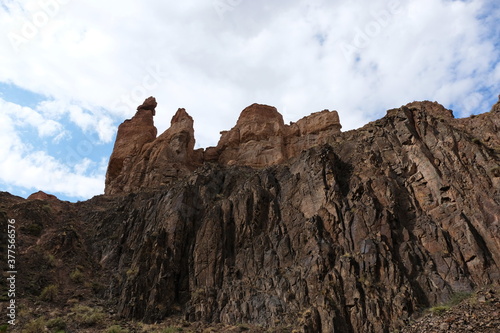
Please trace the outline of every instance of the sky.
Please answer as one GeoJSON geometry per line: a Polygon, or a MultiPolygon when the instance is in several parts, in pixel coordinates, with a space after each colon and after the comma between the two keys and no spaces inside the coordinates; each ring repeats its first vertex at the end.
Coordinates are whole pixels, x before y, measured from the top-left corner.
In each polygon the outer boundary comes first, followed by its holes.
{"type": "Polygon", "coordinates": [[[325,109],[338,111],[344,130],[356,129],[385,115],[386,111],[416,100],[436,101],[453,110],[456,118],[489,111],[500,93],[500,5],[497,0],[370,0],[211,0],[153,1],[109,0],[105,1],[49,0],[26,1],[0,0],[0,190],[24,197],[41,190],[69,201],[81,201],[103,193],[106,168],[113,146],[118,125],[135,114],[136,109],[148,96],[155,96],[158,103],[155,119],[159,134],[168,128],[172,117],[178,108],[185,108],[194,119],[196,148],[216,146],[222,130],[233,128],[241,111],[248,105],[259,103],[275,106],[283,115],[286,123],[325,109]]]}

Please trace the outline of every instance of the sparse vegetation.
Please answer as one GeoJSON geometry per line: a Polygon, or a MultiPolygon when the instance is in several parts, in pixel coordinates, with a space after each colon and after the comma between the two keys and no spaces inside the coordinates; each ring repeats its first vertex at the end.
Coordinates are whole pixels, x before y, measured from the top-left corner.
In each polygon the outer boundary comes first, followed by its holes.
{"type": "Polygon", "coordinates": [[[192,292],[191,297],[192,299],[196,301],[200,299],[205,297],[205,290],[203,288],[199,288],[192,292]]]}
{"type": "Polygon", "coordinates": [[[74,282],[76,283],[80,283],[83,282],[84,276],[80,269],[76,268],[70,275],[70,279],[74,282]]]}
{"type": "Polygon", "coordinates": [[[441,315],[450,309],[450,306],[448,305],[438,305],[440,306],[436,306],[429,309],[429,313],[430,312],[435,315],[441,315]]]}
{"type": "Polygon", "coordinates": [[[248,325],[244,324],[240,324],[242,323],[238,324],[237,323],[237,327],[241,329],[239,330],[244,330],[242,331],[248,330],[250,329],[248,325]]]}
{"type": "Polygon", "coordinates": [[[21,332],[24,333],[37,333],[44,332],[44,331],[46,327],[45,319],[44,317],[40,317],[31,321],[27,324],[25,326],[21,332]]]}
{"type": "Polygon", "coordinates": [[[75,305],[72,310],[74,316],[74,320],[81,326],[88,327],[98,326],[102,324],[105,318],[105,314],[103,313],[102,308],[93,308],[83,305],[75,305]]]}
{"type": "Polygon", "coordinates": [[[52,211],[52,209],[49,204],[44,204],[42,207],[43,210],[48,214],[50,214],[52,211]]]}
{"type": "Polygon", "coordinates": [[[106,330],[106,333],[129,333],[129,330],[121,327],[122,326],[116,325],[114,325],[110,327],[106,330]]]}
{"type": "Polygon", "coordinates": [[[127,278],[128,277],[132,277],[137,275],[138,274],[138,270],[135,266],[134,268],[131,268],[126,271],[127,278]]]}
{"type": "Polygon", "coordinates": [[[55,299],[58,293],[58,286],[56,285],[49,285],[43,289],[40,295],[40,299],[44,301],[51,302],[53,302],[55,299]]]}
{"type": "Polygon", "coordinates": [[[164,333],[173,333],[180,332],[184,331],[184,329],[180,327],[172,326],[166,328],[161,332],[164,333]]]}
{"type": "Polygon", "coordinates": [[[54,255],[47,253],[45,257],[46,260],[49,267],[56,267],[57,265],[57,261],[54,255]]]}
{"type": "Polygon", "coordinates": [[[343,258],[349,258],[353,257],[353,254],[349,252],[346,252],[340,256],[343,258]]]}
{"type": "Polygon", "coordinates": [[[468,292],[458,292],[454,294],[453,294],[449,301],[447,303],[432,307],[427,311],[431,312],[433,314],[437,315],[441,315],[447,311],[452,307],[457,305],[462,302],[462,301],[471,297],[472,293],[468,292]]]}
{"type": "Polygon", "coordinates": [[[447,304],[448,305],[453,306],[457,305],[463,301],[464,300],[469,298],[474,294],[470,292],[458,292],[454,294],[453,294],[450,300],[447,304]]]}
{"type": "Polygon", "coordinates": [[[65,330],[67,325],[66,324],[65,320],[62,318],[55,318],[47,321],[46,326],[54,332],[60,332],[65,330]]]}

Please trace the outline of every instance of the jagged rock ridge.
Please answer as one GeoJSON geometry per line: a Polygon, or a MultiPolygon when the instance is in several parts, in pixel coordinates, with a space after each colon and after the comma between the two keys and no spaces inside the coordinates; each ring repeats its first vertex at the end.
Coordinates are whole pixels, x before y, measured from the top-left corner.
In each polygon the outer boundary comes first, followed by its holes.
{"type": "Polygon", "coordinates": [[[234,128],[221,132],[221,139],[216,147],[194,150],[194,137],[193,120],[184,109],[179,109],[172,119],[170,128],[157,138],[152,118],[155,112],[156,100],[151,96],[139,107],[135,116],[120,125],[114,149],[110,159],[106,180],[105,194],[126,193],[136,191],[142,188],[157,188],[189,174],[206,162],[213,162],[225,165],[244,165],[261,168],[281,163],[314,145],[323,144],[340,132],[341,126],[337,112],[325,110],[311,115],[289,125],[285,125],[281,114],[272,106],[254,104],[243,110],[234,128]]]}
{"type": "MultiPolygon", "coordinates": [[[[261,126],[263,138],[245,140],[253,134],[240,130],[239,134],[223,133],[224,142],[240,142],[239,146],[221,145],[221,152],[214,150],[218,163],[205,163],[199,167],[186,163],[191,161],[191,119],[181,109],[168,131],[144,144],[137,156],[147,156],[142,167],[147,178],[149,167],[159,175],[165,171],[153,169],[163,163],[150,161],[168,156],[164,161],[195,169],[182,177],[173,176],[169,186],[137,188],[124,171],[118,173],[126,183],[115,195],[105,195],[77,204],[65,204],[39,200],[26,201],[5,197],[10,216],[17,216],[20,224],[42,223],[41,236],[27,240],[22,260],[36,260],[35,251],[41,248],[68,263],[78,255],[80,268],[88,277],[97,274],[105,287],[100,296],[111,301],[121,316],[153,322],[176,314],[192,321],[220,322],[229,324],[246,323],[273,329],[285,328],[302,332],[389,332],[400,328],[425,307],[446,302],[455,292],[467,292],[479,286],[498,284],[500,277],[500,119],[498,104],[489,112],[466,119],[454,119],[451,111],[433,102],[415,102],[388,112],[386,116],[357,130],[340,133],[336,130],[325,139],[327,143],[310,148],[284,160],[265,158],[271,166],[258,168],[231,163],[232,157],[218,160],[229,147],[237,148],[230,154],[241,156],[242,143],[263,141],[274,150],[282,129],[279,116],[269,108],[269,125],[261,126]],[[54,220],[64,225],[64,232],[54,232],[54,220]]],[[[44,286],[53,283],[53,275],[42,272],[44,286]]],[[[320,137],[327,131],[302,131],[297,121],[299,131],[320,137]]]]}

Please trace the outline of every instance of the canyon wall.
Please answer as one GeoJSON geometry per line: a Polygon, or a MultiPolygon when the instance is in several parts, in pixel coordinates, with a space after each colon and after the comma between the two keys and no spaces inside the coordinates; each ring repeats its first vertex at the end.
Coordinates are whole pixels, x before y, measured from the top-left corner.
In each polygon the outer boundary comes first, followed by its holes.
{"type": "Polygon", "coordinates": [[[40,193],[27,200],[0,193],[3,215],[17,218],[23,250],[20,258],[23,274],[19,289],[29,295],[52,283],[74,291],[56,296],[63,306],[76,294],[81,302],[91,295],[107,301],[119,316],[153,322],[174,316],[207,323],[246,324],[277,332],[390,332],[401,328],[426,308],[448,301],[453,295],[500,282],[500,103],[484,114],[456,120],[451,111],[434,102],[414,102],[390,111],[382,118],[353,131],[341,132],[336,112],[321,111],[287,126],[275,108],[254,104],[243,111],[235,127],[223,134],[217,147],[194,151],[193,119],[181,108],[172,119],[171,127],[157,138],[152,119],[156,103],[149,98],[133,118],[120,126],[106,181],[106,195],[72,205],[40,193]],[[77,267],[91,283],[82,285],[66,277],[77,267]]]}

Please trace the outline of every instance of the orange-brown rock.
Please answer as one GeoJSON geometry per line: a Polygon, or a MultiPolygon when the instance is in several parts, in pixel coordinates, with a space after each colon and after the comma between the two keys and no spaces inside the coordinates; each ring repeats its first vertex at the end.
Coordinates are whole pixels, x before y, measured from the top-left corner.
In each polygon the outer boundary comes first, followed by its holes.
{"type": "Polygon", "coordinates": [[[131,170],[131,176],[122,191],[132,192],[138,188],[143,187],[158,187],[168,184],[173,180],[185,176],[193,171],[200,164],[201,158],[201,153],[194,150],[195,141],[194,136],[193,120],[184,109],[179,109],[173,117],[171,121],[171,126],[165,132],[152,142],[146,145],[140,155],[136,157],[131,170]]]}
{"type": "Polygon", "coordinates": [[[317,145],[325,144],[331,142],[333,138],[337,137],[340,132],[341,126],[338,114],[336,111],[323,110],[323,111],[314,113],[299,120],[295,123],[292,123],[287,127],[286,154],[289,158],[297,155],[303,151],[317,145]]]}
{"type": "Polygon", "coordinates": [[[120,192],[125,184],[130,172],[131,166],[141,151],[144,145],[155,140],[158,131],[154,125],[153,117],[155,114],[156,101],[153,96],[145,100],[144,104],[138,107],[135,116],[129,120],[125,120],[119,127],[115,143],[108,167],[106,177],[106,182],[105,193],[110,194],[120,192]]]}
{"type": "Polygon", "coordinates": [[[149,110],[153,112],[153,117],[155,114],[155,109],[157,105],[156,99],[155,98],[151,96],[144,101],[142,105],[138,106],[137,110],[149,110]]]}
{"type": "Polygon", "coordinates": [[[326,143],[339,133],[341,127],[337,111],[324,110],[303,118],[296,122],[289,125],[285,125],[281,114],[273,107],[265,105],[253,104],[245,109],[241,114],[235,127],[229,131],[222,132],[222,136],[215,150],[219,152],[218,162],[224,165],[243,165],[260,168],[278,164],[297,155],[304,150],[320,144],[326,143]]]}
{"type": "Polygon", "coordinates": [[[193,120],[184,109],[180,109],[172,119],[171,127],[156,139],[151,131],[147,131],[142,121],[147,114],[147,126],[154,126],[151,120],[157,103],[151,96],[139,107],[136,116],[120,125],[115,146],[108,169],[105,193],[110,194],[136,191],[140,188],[155,188],[168,184],[173,180],[187,175],[204,162],[213,162],[223,165],[238,165],[262,168],[282,163],[308,148],[331,141],[340,131],[341,126],[337,112],[325,110],[311,115],[289,125],[285,125],[281,114],[272,106],[253,104],[243,110],[236,124],[231,130],[221,132],[221,137],[217,146],[195,151],[194,142],[193,120]],[[142,130],[146,131],[147,135],[143,134],[142,130]]]}
{"type": "Polygon", "coordinates": [[[282,115],[273,107],[265,105],[253,104],[242,111],[235,127],[228,131],[224,131],[216,148],[218,155],[218,162],[222,164],[231,165],[245,165],[259,168],[280,163],[286,158],[285,151],[285,127],[282,115]]]}
{"type": "Polygon", "coordinates": [[[195,141],[194,136],[193,120],[184,109],[179,109],[171,120],[171,127],[156,139],[156,129],[153,124],[154,107],[157,102],[152,102],[150,97],[143,105],[139,107],[136,116],[120,125],[115,146],[108,169],[105,191],[106,194],[113,194],[125,192],[131,192],[143,187],[157,187],[168,184],[174,179],[184,176],[194,170],[201,163],[202,153],[194,150],[195,141]],[[121,169],[117,172],[118,168],[114,165],[120,165],[121,169]]]}
{"type": "Polygon", "coordinates": [[[50,194],[48,194],[42,191],[37,191],[39,192],[34,193],[29,196],[28,196],[27,200],[57,200],[59,199],[55,196],[50,194]]]}

